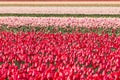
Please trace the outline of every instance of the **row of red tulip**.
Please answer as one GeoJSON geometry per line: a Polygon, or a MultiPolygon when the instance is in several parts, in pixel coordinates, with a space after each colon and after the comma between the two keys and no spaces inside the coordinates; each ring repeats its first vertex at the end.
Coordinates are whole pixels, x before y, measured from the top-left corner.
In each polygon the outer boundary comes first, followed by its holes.
{"type": "Polygon", "coordinates": [[[48,34],[43,33],[29,32],[25,33],[21,32],[15,34],[11,32],[0,32],[0,80],[8,79],[11,80],[80,80],[115,80],[120,79],[120,36],[114,36],[116,35],[109,36],[108,34],[104,34],[100,35],[94,33],[90,33],[82,34],[83,33],[61,34],[62,33],[52,34],[48,33],[48,34]]]}
{"type": "Polygon", "coordinates": [[[120,19],[118,18],[83,18],[67,17],[62,17],[64,18],[60,17],[0,17],[0,26],[7,25],[7,27],[19,27],[23,26],[38,27],[47,27],[51,26],[56,28],[59,27],[65,28],[70,26],[71,27],[85,27],[89,28],[93,27],[97,27],[112,28],[110,27],[115,28],[119,28],[120,26],[120,19]]]}

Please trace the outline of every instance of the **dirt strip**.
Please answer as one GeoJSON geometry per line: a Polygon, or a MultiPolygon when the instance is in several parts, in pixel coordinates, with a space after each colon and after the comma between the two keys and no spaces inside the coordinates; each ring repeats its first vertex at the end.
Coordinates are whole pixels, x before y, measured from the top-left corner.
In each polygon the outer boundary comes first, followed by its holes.
{"type": "Polygon", "coordinates": [[[0,7],[0,12],[1,14],[8,13],[23,14],[120,14],[120,8],[118,7],[0,7]]]}
{"type": "Polygon", "coordinates": [[[92,1],[73,1],[75,2],[69,1],[64,2],[54,1],[33,1],[29,2],[27,1],[21,2],[23,1],[19,1],[15,2],[17,1],[6,2],[2,1],[1,3],[0,1],[0,12],[1,14],[8,13],[26,14],[120,14],[120,1],[94,1],[90,2],[92,1]],[[101,7],[98,7],[99,6],[101,7]]]}
{"type": "Polygon", "coordinates": [[[120,3],[120,1],[16,1],[18,2],[14,1],[7,2],[5,1],[0,1],[0,4],[116,4],[120,3]]]}

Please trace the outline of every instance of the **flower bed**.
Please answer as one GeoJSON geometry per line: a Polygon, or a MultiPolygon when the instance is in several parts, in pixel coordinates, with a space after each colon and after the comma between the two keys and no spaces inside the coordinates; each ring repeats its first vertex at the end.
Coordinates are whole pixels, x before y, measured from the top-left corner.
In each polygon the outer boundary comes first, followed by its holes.
{"type": "Polygon", "coordinates": [[[110,36],[106,34],[99,35],[95,33],[88,33],[84,34],[80,33],[73,33],[71,34],[67,33],[63,34],[59,33],[53,34],[48,33],[48,34],[37,32],[39,33],[33,32],[29,32],[25,33],[21,32],[15,34],[11,32],[5,32],[7,31],[3,32],[0,32],[0,80],[8,79],[11,80],[80,80],[78,79],[85,80],[119,80],[120,78],[120,36],[116,36],[114,35],[110,36]]]}
{"type": "Polygon", "coordinates": [[[36,27],[51,27],[49,26],[57,28],[59,27],[63,28],[70,27],[77,27],[75,28],[81,27],[92,28],[90,27],[94,28],[98,27],[109,28],[119,28],[120,26],[120,19],[118,18],[82,18],[66,17],[62,17],[64,18],[58,17],[0,17],[0,26],[6,25],[8,27],[19,27],[23,26],[36,27]]]}

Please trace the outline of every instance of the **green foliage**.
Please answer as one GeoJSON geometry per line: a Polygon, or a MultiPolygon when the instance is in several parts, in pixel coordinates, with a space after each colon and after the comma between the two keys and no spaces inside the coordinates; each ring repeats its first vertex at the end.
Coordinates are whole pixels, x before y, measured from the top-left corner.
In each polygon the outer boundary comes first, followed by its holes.
{"type": "Polygon", "coordinates": [[[22,17],[20,16],[29,17],[120,17],[120,14],[0,14],[0,16],[13,16],[22,17]]]}
{"type": "Polygon", "coordinates": [[[93,32],[99,34],[107,33],[108,35],[112,35],[113,33],[117,35],[118,37],[120,34],[120,28],[115,29],[111,28],[105,28],[101,27],[97,28],[93,28],[79,27],[80,28],[76,27],[78,28],[74,27],[65,27],[67,28],[58,27],[56,28],[52,26],[46,27],[38,27],[40,26],[36,27],[25,26],[17,27],[8,27],[4,25],[4,27],[3,25],[0,29],[0,31],[7,31],[16,33],[21,31],[24,32],[28,32],[33,31],[37,32],[50,33],[73,33],[77,32],[84,33],[92,33],[93,32]]]}

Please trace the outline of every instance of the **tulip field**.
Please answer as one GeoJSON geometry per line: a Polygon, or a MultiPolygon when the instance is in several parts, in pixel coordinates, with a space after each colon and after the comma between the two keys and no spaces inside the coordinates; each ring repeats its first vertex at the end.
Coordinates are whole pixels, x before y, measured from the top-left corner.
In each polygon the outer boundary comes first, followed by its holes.
{"type": "Polygon", "coordinates": [[[17,28],[22,26],[31,27],[50,27],[59,28],[57,27],[64,28],[70,27],[74,28],[73,27],[77,28],[79,27],[92,28],[96,28],[100,27],[105,28],[119,28],[120,26],[120,18],[89,18],[85,17],[87,18],[83,18],[67,17],[0,17],[0,26],[4,26],[4,25],[8,27],[17,27],[17,28]]]}
{"type": "Polygon", "coordinates": [[[120,18],[91,18],[85,17],[81,18],[75,17],[0,17],[0,80],[120,80],[120,18]]]}

